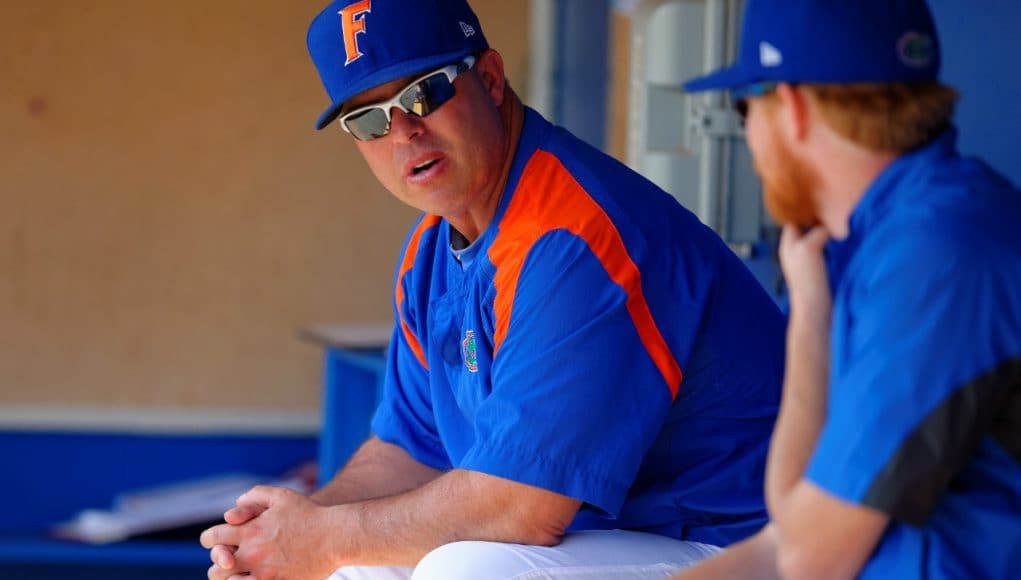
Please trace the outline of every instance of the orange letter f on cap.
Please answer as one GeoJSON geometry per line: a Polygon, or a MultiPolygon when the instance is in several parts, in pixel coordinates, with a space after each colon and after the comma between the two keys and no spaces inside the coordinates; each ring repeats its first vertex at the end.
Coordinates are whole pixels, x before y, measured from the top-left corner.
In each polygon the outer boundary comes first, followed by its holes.
{"type": "Polygon", "coordinates": [[[362,0],[342,9],[339,13],[342,19],[342,29],[344,37],[347,59],[345,65],[346,66],[363,56],[358,47],[356,34],[367,32],[363,14],[371,12],[371,0],[362,0]]]}

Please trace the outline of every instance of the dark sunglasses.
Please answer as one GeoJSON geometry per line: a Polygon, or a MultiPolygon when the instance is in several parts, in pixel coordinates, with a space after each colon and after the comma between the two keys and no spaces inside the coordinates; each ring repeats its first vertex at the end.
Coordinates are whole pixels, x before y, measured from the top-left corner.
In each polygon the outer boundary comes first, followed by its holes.
{"type": "Polygon", "coordinates": [[[777,89],[778,83],[774,82],[763,82],[750,85],[738,90],[732,91],[731,96],[734,109],[739,117],[742,127],[746,122],[748,114],[748,98],[765,96],[772,93],[777,89]]]}
{"type": "Polygon", "coordinates": [[[391,99],[361,107],[341,116],[339,120],[342,128],[359,140],[365,141],[383,137],[389,133],[391,124],[391,109],[395,107],[403,112],[425,117],[455,96],[454,79],[460,74],[472,68],[475,62],[475,57],[469,56],[460,62],[433,71],[412,82],[391,99]]]}

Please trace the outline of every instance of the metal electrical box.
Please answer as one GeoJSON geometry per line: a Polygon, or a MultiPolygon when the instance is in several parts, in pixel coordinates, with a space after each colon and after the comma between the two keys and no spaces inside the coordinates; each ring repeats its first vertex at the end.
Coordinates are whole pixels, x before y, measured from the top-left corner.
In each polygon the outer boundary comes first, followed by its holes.
{"type": "Polygon", "coordinates": [[[744,0],[641,0],[633,6],[629,98],[628,161],[631,166],[671,194],[717,232],[740,253],[750,254],[753,244],[763,239],[769,223],[762,205],[759,182],[736,114],[732,112],[728,96],[719,92],[688,94],[680,87],[684,81],[731,63],[736,56],[740,21],[744,0]]]}

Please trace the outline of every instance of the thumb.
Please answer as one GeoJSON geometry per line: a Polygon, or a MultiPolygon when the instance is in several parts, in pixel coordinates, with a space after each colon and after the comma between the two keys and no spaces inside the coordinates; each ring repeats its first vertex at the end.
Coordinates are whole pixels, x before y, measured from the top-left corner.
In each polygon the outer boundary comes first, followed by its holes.
{"type": "Polygon", "coordinates": [[[227,523],[233,525],[240,525],[249,521],[265,511],[265,507],[248,504],[238,507],[234,507],[224,513],[224,518],[227,523]]]}
{"type": "Polygon", "coordinates": [[[215,545],[210,552],[210,557],[213,563],[224,570],[233,570],[235,563],[234,548],[226,545],[215,545]]]}

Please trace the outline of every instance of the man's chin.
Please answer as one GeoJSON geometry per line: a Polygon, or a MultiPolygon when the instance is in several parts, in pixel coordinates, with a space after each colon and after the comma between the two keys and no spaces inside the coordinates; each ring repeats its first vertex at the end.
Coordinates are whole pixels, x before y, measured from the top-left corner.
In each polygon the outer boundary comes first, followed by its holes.
{"type": "Polygon", "coordinates": [[[782,226],[792,225],[804,231],[812,228],[821,224],[821,221],[815,218],[799,217],[778,218],[777,216],[773,216],[773,219],[782,226]]]}
{"type": "Polygon", "coordinates": [[[808,201],[797,201],[785,199],[781,196],[771,194],[767,192],[765,196],[765,203],[768,214],[780,225],[795,225],[805,230],[821,223],[813,204],[808,201]]]}

